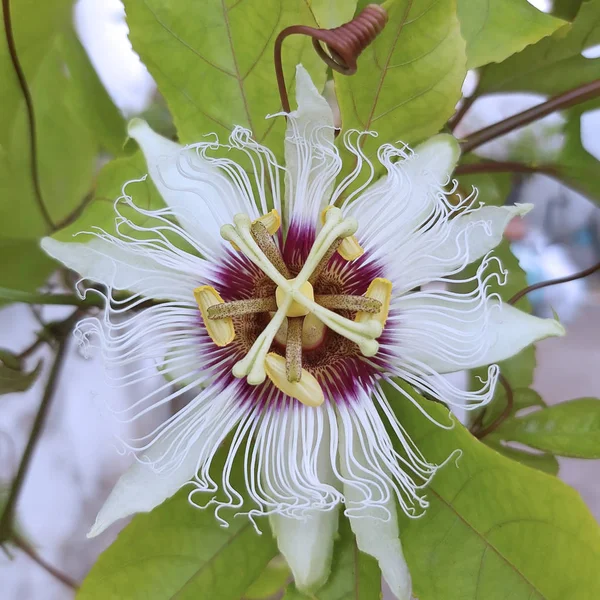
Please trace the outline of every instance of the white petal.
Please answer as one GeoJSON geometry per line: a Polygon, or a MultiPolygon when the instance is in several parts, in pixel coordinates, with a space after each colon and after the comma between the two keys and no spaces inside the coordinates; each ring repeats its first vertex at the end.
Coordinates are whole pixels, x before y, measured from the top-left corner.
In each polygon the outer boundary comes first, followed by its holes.
{"type": "MultiPolygon", "coordinates": [[[[412,587],[410,573],[403,554],[397,520],[395,500],[391,500],[386,506],[390,513],[390,518],[387,522],[379,518],[376,513],[369,517],[368,510],[356,517],[349,516],[351,527],[356,537],[357,545],[360,550],[376,558],[385,580],[398,600],[410,600],[412,587]]],[[[352,504],[347,491],[347,503],[352,504]]]]}
{"type": "Polygon", "coordinates": [[[468,298],[441,292],[419,292],[397,299],[393,308],[398,310],[397,324],[391,321],[395,328],[393,335],[397,346],[396,350],[401,360],[423,363],[438,373],[446,373],[491,364],[513,356],[532,343],[548,337],[565,335],[565,330],[557,320],[543,319],[530,315],[494,298],[485,300],[468,298]]]}
{"type": "MultiPolygon", "coordinates": [[[[346,512],[359,549],[377,559],[384,578],[397,598],[401,600],[410,600],[412,587],[410,574],[402,550],[399,534],[396,507],[397,497],[390,485],[385,484],[389,477],[385,462],[382,458],[378,473],[373,472],[374,453],[369,448],[370,456],[366,455],[362,440],[369,437],[367,426],[363,423],[364,432],[359,432],[357,423],[350,432],[348,426],[339,428],[344,433],[340,437],[340,444],[345,447],[340,450],[340,472],[344,481],[343,489],[345,497],[346,512]]],[[[372,430],[370,435],[377,435],[372,430]]]]}
{"type": "Polygon", "coordinates": [[[287,223],[302,221],[314,227],[317,223],[321,212],[331,195],[335,179],[341,168],[341,162],[334,144],[334,123],[332,110],[325,98],[319,94],[308,73],[302,66],[298,64],[296,72],[296,96],[298,108],[289,114],[285,142],[286,182],[286,208],[285,219],[287,223]]]}
{"type": "MultiPolygon", "coordinates": [[[[86,243],[66,243],[47,237],[42,239],[41,246],[45,252],[82,276],[119,290],[128,290],[142,294],[149,298],[179,300],[193,302],[193,290],[202,279],[203,261],[195,257],[189,256],[190,264],[182,263],[182,267],[196,267],[193,270],[178,271],[171,266],[166,266],[157,261],[150,253],[143,254],[124,243],[120,245],[98,237],[93,237],[86,243]],[[192,277],[187,273],[196,273],[198,277],[192,277]]],[[[165,258],[169,256],[169,252],[165,250],[163,254],[165,258]]]]}
{"type": "Polygon", "coordinates": [[[225,245],[220,236],[221,226],[232,221],[233,215],[237,212],[246,212],[238,194],[226,175],[219,169],[200,157],[196,149],[186,149],[178,144],[161,136],[153,131],[146,122],[140,119],[133,119],[128,126],[129,135],[138,142],[145,156],[150,176],[167,205],[173,210],[181,224],[194,239],[204,243],[214,252],[221,252],[225,245]]]}
{"type": "MultiPolygon", "coordinates": [[[[95,537],[116,521],[127,516],[137,513],[150,511],[177,492],[179,488],[193,477],[196,470],[198,455],[192,446],[186,457],[176,469],[163,473],[156,473],[149,464],[136,462],[121,476],[99,513],[94,524],[87,537],[95,537]]],[[[165,452],[169,441],[162,444],[157,442],[146,454],[151,461],[165,452]]]]}
{"type": "Polygon", "coordinates": [[[273,532],[277,539],[278,547],[293,573],[296,586],[301,590],[309,592],[317,589],[325,583],[330,573],[333,550],[334,540],[338,530],[339,514],[338,506],[327,510],[313,510],[305,512],[305,518],[301,519],[274,514],[270,516],[270,521],[273,532]]]}

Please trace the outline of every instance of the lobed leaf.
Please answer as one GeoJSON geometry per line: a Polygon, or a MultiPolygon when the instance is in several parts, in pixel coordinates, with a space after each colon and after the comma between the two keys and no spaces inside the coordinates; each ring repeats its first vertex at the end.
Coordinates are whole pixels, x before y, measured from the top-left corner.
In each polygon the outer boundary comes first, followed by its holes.
{"type": "MultiPolygon", "coordinates": [[[[456,461],[449,461],[437,474],[427,490],[430,507],[421,519],[401,518],[402,541],[413,579],[415,594],[420,600],[459,600],[480,598],[487,600],[532,600],[563,600],[567,598],[594,598],[600,596],[600,580],[596,571],[600,560],[600,528],[577,493],[559,480],[511,461],[482,444],[458,423],[449,431],[441,429],[427,419],[399,393],[388,387],[386,394],[407,432],[428,460],[440,463],[457,449],[463,453],[456,461]]],[[[447,419],[447,410],[438,404],[427,401],[415,394],[415,402],[440,421],[447,419]]]]}
{"type": "Polygon", "coordinates": [[[600,399],[594,398],[582,398],[568,401],[530,413],[524,416],[516,416],[504,422],[497,430],[497,435],[503,439],[519,442],[541,450],[563,456],[593,459],[600,458],[600,399]]]}
{"type": "MultiPolygon", "coordinates": [[[[460,26],[456,13],[456,0],[397,0],[387,5],[389,19],[383,31],[358,59],[358,72],[350,77],[334,73],[335,84],[344,129],[373,130],[378,132],[378,137],[365,142],[365,153],[373,159],[380,144],[401,142],[411,143],[420,141],[438,132],[454,111],[455,106],[461,95],[461,86],[466,73],[465,43],[460,33],[460,26]]],[[[347,163],[353,157],[346,152],[347,163]]]]}
{"type": "MultiPolygon", "coordinates": [[[[249,128],[259,143],[266,144],[277,155],[283,155],[284,118],[264,119],[268,115],[282,111],[273,65],[273,53],[275,38],[282,29],[293,24],[317,25],[312,7],[324,10],[326,3],[295,0],[213,0],[179,3],[168,0],[124,0],[131,41],[156,81],[170,108],[181,141],[185,143],[197,141],[214,131],[224,141],[235,125],[249,128]]],[[[293,36],[284,42],[283,65],[290,86],[296,64],[302,62],[314,78],[317,86],[323,86],[326,66],[316,55],[309,40],[303,36],[293,36]]]]}
{"type": "Polygon", "coordinates": [[[473,69],[489,63],[500,63],[513,54],[549,35],[566,23],[562,20],[540,11],[530,4],[521,0],[505,0],[501,3],[490,0],[458,0],[458,15],[461,25],[462,34],[467,43],[467,67],[473,69]]]}

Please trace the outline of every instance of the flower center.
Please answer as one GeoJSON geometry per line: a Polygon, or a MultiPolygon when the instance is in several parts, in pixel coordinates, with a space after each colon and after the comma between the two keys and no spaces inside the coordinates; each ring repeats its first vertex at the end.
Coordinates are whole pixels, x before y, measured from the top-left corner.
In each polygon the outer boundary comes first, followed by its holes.
{"type": "Polygon", "coordinates": [[[378,352],[379,346],[376,340],[381,334],[387,317],[391,293],[391,282],[378,277],[372,281],[364,295],[330,294],[315,294],[314,286],[336,252],[346,260],[354,260],[363,253],[354,236],[358,226],[355,219],[344,217],[339,209],[331,207],[324,212],[322,229],[316,237],[308,255],[297,273],[292,274],[272,236],[278,230],[280,221],[275,210],[253,222],[244,214],[235,215],[233,224],[221,227],[221,235],[257,267],[271,282],[271,294],[255,298],[225,302],[214,288],[206,286],[193,290],[208,333],[217,346],[224,346],[232,342],[236,335],[234,319],[243,315],[265,312],[272,315],[243,358],[234,364],[232,372],[235,377],[246,378],[250,385],[260,385],[268,377],[280,390],[306,404],[316,406],[324,402],[324,394],[316,378],[303,367],[303,352],[309,347],[317,347],[323,339],[325,327],[356,345],[363,356],[372,357],[378,352]],[[274,340],[281,342],[285,334],[285,356],[270,351],[274,340]],[[354,319],[349,318],[346,314],[355,314],[354,319]]]}

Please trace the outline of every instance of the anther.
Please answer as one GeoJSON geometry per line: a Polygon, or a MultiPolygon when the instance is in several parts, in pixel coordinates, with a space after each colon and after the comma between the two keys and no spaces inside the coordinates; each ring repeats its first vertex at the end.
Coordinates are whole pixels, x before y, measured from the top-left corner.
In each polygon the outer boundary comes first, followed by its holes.
{"type": "Polygon", "coordinates": [[[286,279],[290,279],[291,275],[285,263],[278,247],[265,225],[259,221],[255,221],[251,227],[251,233],[257,244],[269,260],[286,279]]]}
{"type": "Polygon", "coordinates": [[[221,319],[249,314],[274,311],[278,308],[274,296],[266,298],[256,298],[245,300],[226,302],[222,304],[217,304],[209,307],[207,311],[209,319],[221,319]]]}
{"type": "Polygon", "coordinates": [[[318,278],[322,272],[324,270],[342,242],[342,238],[337,238],[331,245],[327,251],[319,262],[315,268],[308,281],[314,285],[318,278]]]}
{"type": "Polygon", "coordinates": [[[381,302],[376,299],[363,296],[345,295],[315,295],[315,301],[322,306],[329,309],[340,310],[344,310],[354,312],[362,312],[374,314],[378,313],[382,306],[381,302]]]}
{"type": "Polygon", "coordinates": [[[287,319],[286,361],[286,375],[289,382],[296,382],[300,381],[302,374],[302,337],[304,317],[293,317],[287,319]]]}

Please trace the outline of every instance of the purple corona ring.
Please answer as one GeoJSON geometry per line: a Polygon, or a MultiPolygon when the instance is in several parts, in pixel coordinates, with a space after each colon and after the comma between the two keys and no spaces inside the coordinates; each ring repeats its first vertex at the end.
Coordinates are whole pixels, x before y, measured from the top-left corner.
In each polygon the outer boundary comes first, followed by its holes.
{"type": "Polygon", "coordinates": [[[134,120],[128,130],[145,155],[150,177],[166,203],[161,209],[147,208],[140,180],[127,182],[115,206],[115,228],[82,232],[71,243],[46,237],[42,248],[106,292],[105,308],[98,316],[81,321],[76,332],[85,348],[97,347],[117,383],[128,386],[162,373],[166,380],[124,410],[113,410],[123,422],[143,422],[174,400],[172,417],[157,421],[143,436],[125,441],[138,460],[118,481],[89,534],[95,536],[119,518],[152,509],[185,485],[190,503],[204,509],[210,503],[218,520],[227,527],[225,507],[254,518],[266,515],[300,590],[315,590],[327,579],[341,508],[348,518],[360,549],[376,558],[391,589],[402,600],[411,598],[411,582],[399,539],[397,507],[410,517],[420,517],[428,506],[424,488],[440,466],[428,462],[402,426],[402,403],[414,402],[407,384],[451,406],[471,410],[491,400],[498,375],[497,363],[539,339],[564,333],[559,322],[537,318],[504,304],[488,290],[490,279],[502,280],[505,272],[491,254],[511,218],[529,211],[529,205],[498,207],[478,205],[476,191],[461,199],[450,177],[460,154],[455,138],[441,134],[417,146],[383,144],[372,162],[362,150],[369,132],[347,131],[336,140],[333,111],[300,65],[296,75],[297,110],[274,118],[288,119],[284,142],[285,165],[278,164],[272,149],[256,142],[247,130],[236,126],[225,144],[212,135],[185,148],[154,133],[144,121],[134,120]],[[489,365],[479,389],[467,391],[455,387],[443,374],[489,365]],[[476,260],[481,263],[474,276],[460,278],[464,267],[476,260]],[[455,282],[463,281],[468,292],[455,292],[455,282]],[[234,462],[244,478],[232,478],[234,462]],[[217,452],[224,467],[215,469],[217,452]]]}

